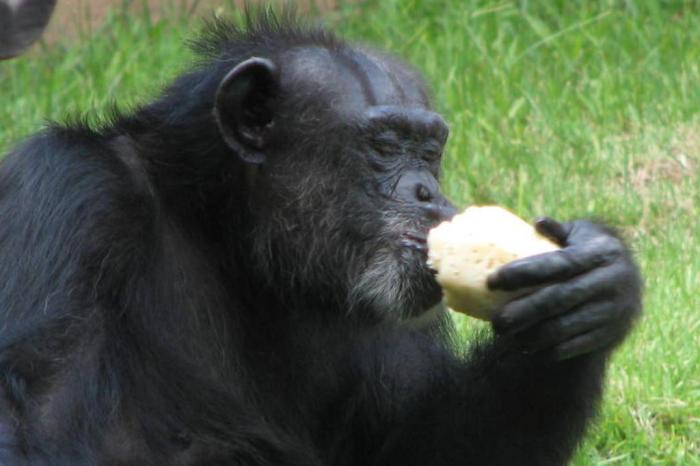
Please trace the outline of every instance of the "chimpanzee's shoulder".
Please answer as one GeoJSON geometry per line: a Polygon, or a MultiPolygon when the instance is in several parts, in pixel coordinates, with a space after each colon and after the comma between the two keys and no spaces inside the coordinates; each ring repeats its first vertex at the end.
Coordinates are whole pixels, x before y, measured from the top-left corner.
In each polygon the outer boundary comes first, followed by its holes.
{"type": "Polygon", "coordinates": [[[126,142],[77,125],[69,126],[52,126],[22,142],[0,162],[0,216],[4,219],[2,229],[8,238],[28,235],[36,240],[45,235],[51,236],[56,242],[89,244],[88,237],[100,237],[102,241],[123,239],[147,233],[152,227],[155,205],[149,191],[145,174],[140,168],[135,154],[128,151],[126,142]]]}
{"type": "MultiPolygon", "coordinates": [[[[86,127],[77,126],[53,126],[27,139],[8,154],[0,164],[0,200],[8,201],[14,198],[21,198],[22,203],[35,209],[43,205],[56,207],[62,203],[79,208],[91,210],[99,207],[99,199],[111,200],[132,198],[133,202],[144,201],[148,190],[145,174],[139,164],[135,151],[130,151],[128,141],[124,138],[107,137],[86,127]]],[[[112,209],[119,206],[111,205],[112,209]]]]}

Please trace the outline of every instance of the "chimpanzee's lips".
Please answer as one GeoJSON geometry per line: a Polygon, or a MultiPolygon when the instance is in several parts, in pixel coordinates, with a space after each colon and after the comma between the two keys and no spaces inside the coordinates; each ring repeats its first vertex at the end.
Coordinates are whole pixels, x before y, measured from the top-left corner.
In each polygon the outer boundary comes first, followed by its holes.
{"type": "Polygon", "coordinates": [[[402,234],[400,243],[403,247],[421,252],[427,254],[427,235],[423,233],[415,232],[408,232],[403,234],[402,234]]]}
{"type": "Polygon", "coordinates": [[[410,315],[415,316],[420,315],[433,306],[440,302],[442,298],[442,292],[440,287],[435,280],[435,272],[428,267],[427,262],[428,251],[427,238],[428,231],[412,230],[401,233],[400,240],[400,244],[403,251],[409,250],[416,253],[408,254],[409,257],[402,257],[403,260],[407,261],[406,266],[410,261],[411,268],[406,278],[411,280],[411,287],[415,301],[415,308],[412,308],[410,315]]]}

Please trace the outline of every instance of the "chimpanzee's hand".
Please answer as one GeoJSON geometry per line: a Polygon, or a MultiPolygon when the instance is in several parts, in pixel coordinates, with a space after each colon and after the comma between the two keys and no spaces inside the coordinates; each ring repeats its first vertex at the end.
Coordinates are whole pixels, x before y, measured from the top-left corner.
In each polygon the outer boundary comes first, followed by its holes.
{"type": "Polygon", "coordinates": [[[609,228],[587,221],[578,221],[562,224],[548,218],[541,218],[535,224],[536,230],[563,246],[561,250],[520,259],[504,266],[489,277],[488,284],[491,289],[512,290],[538,286],[536,291],[507,303],[493,315],[492,323],[498,334],[514,335],[526,351],[550,350],[556,359],[567,359],[590,352],[612,348],[624,339],[641,308],[641,282],[639,272],[623,242],[609,228]]]}

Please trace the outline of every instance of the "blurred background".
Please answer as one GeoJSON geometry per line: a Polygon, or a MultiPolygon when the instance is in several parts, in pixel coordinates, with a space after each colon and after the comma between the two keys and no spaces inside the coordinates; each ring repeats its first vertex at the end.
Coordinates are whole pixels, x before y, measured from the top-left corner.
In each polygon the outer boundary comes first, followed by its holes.
{"type": "MultiPolygon", "coordinates": [[[[612,360],[608,387],[600,418],[576,456],[575,465],[700,465],[700,173],[700,0],[526,0],[514,1],[458,0],[330,0],[297,2],[299,9],[347,38],[385,48],[412,63],[425,74],[432,87],[435,105],[452,126],[444,163],[444,190],[458,204],[501,204],[528,218],[545,213],[558,219],[597,217],[618,227],[635,249],[646,280],[645,315],[634,333],[612,360]]],[[[98,126],[115,109],[126,111],[156,95],[165,84],[192,63],[193,56],[184,44],[199,31],[202,15],[223,15],[241,19],[239,3],[225,0],[141,1],[60,0],[44,37],[21,57],[0,63],[0,154],[49,120],[84,119],[98,126]]],[[[465,341],[481,323],[457,317],[465,341]]]]}

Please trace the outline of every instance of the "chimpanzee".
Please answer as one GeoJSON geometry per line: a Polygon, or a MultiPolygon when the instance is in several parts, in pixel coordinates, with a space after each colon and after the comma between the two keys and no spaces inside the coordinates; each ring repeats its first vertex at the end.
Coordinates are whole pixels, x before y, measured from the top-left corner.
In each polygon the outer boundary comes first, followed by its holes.
{"type": "Polygon", "coordinates": [[[426,231],[456,211],[438,189],[440,157],[449,131],[443,119],[432,110],[425,86],[415,71],[391,56],[369,48],[353,47],[330,33],[288,15],[252,14],[244,28],[215,20],[195,46],[202,59],[154,101],[98,127],[78,123],[56,124],[20,144],[2,161],[0,183],[0,463],[14,465],[558,465],[568,461],[596,408],[610,351],[624,338],[640,308],[640,278],[627,248],[609,228],[585,220],[561,224],[545,217],[536,228],[564,246],[560,251],[515,261],[489,278],[491,288],[535,290],[502,306],[493,319],[494,335],[482,335],[468,351],[456,350],[438,286],[426,264],[426,231]]]}
{"type": "Polygon", "coordinates": [[[20,54],[40,37],[48,23],[55,6],[57,0],[0,0],[0,60],[14,57],[20,54]]]}

